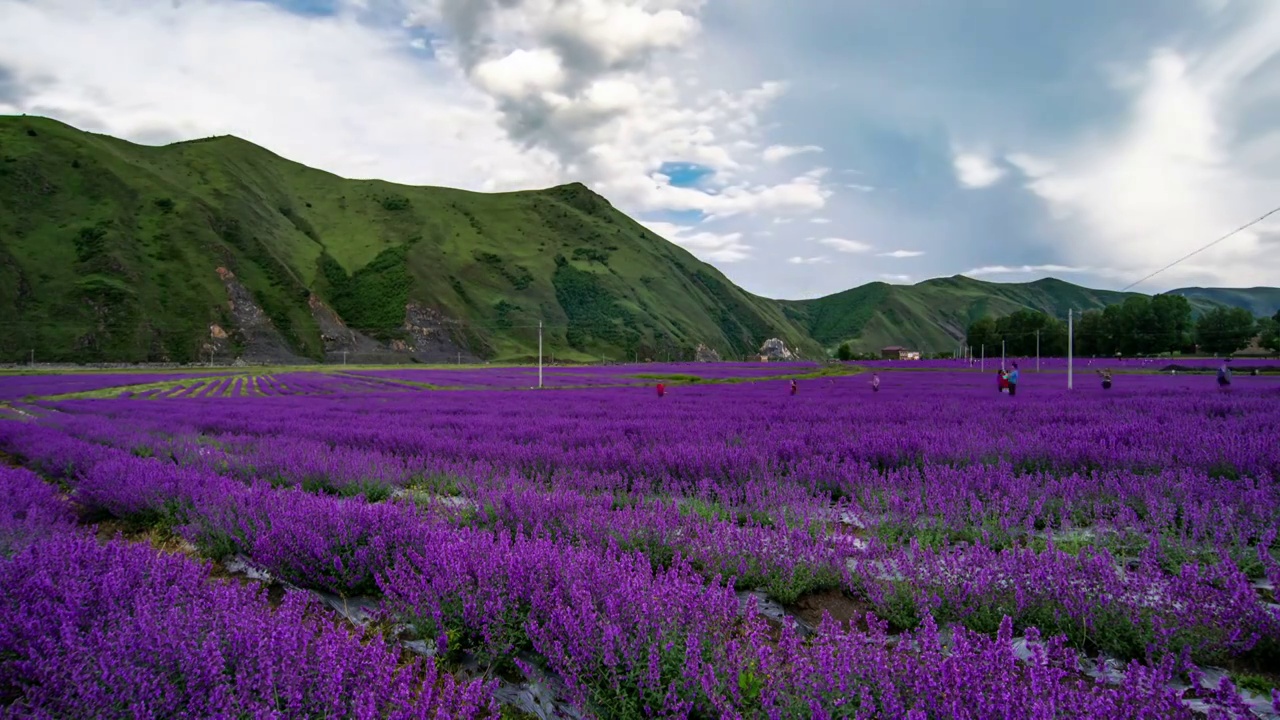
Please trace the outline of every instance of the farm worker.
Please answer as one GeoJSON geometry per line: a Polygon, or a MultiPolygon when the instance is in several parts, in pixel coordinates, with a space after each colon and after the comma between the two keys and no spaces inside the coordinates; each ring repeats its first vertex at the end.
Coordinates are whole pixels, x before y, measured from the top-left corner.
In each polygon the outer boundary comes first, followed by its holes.
{"type": "Polygon", "coordinates": [[[1009,394],[1012,396],[1016,394],[1016,389],[1019,377],[1018,365],[1016,362],[1012,364],[1012,372],[1008,375],[1007,382],[1008,382],[1009,394]]]}
{"type": "Polygon", "coordinates": [[[790,395],[794,396],[798,393],[798,388],[797,381],[793,379],[790,383],[790,395]]]}
{"type": "Polygon", "coordinates": [[[665,384],[660,382],[656,386],[658,398],[664,397],[665,393],[665,384]]]}
{"type": "Polygon", "coordinates": [[[1220,389],[1224,389],[1228,388],[1231,382],[1231,372],[1225,360],[1218,370],[1217,375],[1217,382],[1220,389]]]}
{"type": "Polygon", "coordinates": [[[877,373],[873,373],[873,377],[871,381],[871,384],[873,392],[878,392],[880,385],[880,380],[877,373]]]}
{"type": "Polygon", "coordinates": [[[1111,372],[1108,368],[1097,372],[1102,379],[1102,388],[1105,390],[1112,388],[1112,379],[1111,372]]]}

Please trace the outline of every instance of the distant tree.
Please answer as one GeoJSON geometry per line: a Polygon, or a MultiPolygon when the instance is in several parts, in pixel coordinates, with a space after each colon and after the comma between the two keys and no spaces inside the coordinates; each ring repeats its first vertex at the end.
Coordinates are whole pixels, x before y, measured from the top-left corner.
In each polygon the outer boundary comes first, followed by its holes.
{"type": "Polygon", "coordinates": [[[1149,337],[1144,338],[1146,346],[1144,352],[1154,354],[1178,351],[1187,345],[1190,339],[1193,326],[1192,319],[1192,308],[1186,297],[1178,295],[1162,294],[1153,297],[1150,302],[1151,327],[1149,337]]]}
{"type": "Polygon", "coordinates": [[[1266,318],[1259,320],[1260,336],[1260,345],[1274,353],[1280,353],[1280,311],[1277,311],[1275,315],[1270,318],[1266,318]]]}
{"type": "Polygon", "coordinates": [[[1077,354],[1097,356],[1113,354],[1116,350],[1110,327],[1103,311],[1097,310],[1085,311],[1074,325],[1074,349],[1077,354]]]}
{"type": "Polygon", "coordinates": [[[989,317],[984,317],[970,324],[966,332],[966,344],[975,349],[975,354],[985,345],[987,352],[989,356],[993,348],[998,352],[1000,340],[996,320],[989,317]]]}
{"type": "Polygon", "coordinates": [[[1041,355],[1054,356],[1066,353],[1066,329],[1065,324],[1042,312],[1024,308],[996,321],[996,335],[1005,342],[1007,354],[1015,356],[1030,356],[1037,353],[1037,340],[1039,344],[1038,349],[1041,355]]]}
{"type": "Polygon", "coordinates": [[[1202,350],[1215,355],[1228,355],[1246,347],[1255,336],[1257,329],[1257,321],[1247,309],[1218,307],[1208,312],[1200,317],[1195,326],[1195,334],[1197,342],[1202,350]]]}
{"type": "Polygon", "coordinates": [[[1128,297],[1123,303],[1106,307],[1103,312],[1103,317],[1107,321],[1114,352],[1118,352],[1126,356],[1151,353],[1153,335],[1152,330],[1155,324],[1151,301],[1147,296],[1136,295],[1128,297]]]}
{"type": "Polygon", "coordinates": [[[844,342],[838,348],[836,354],[838,360],[846,362],[854,359],[855,354],[850,343],[848,342],[844,342]]]}
{"type": "Polygon", "coordinates": [[[411,205],[410,200],[404,196],[396,195],[388,195],[380,198],[380,203],[383,208],[388,211],[400,211],[408,209],[411,205]]]}

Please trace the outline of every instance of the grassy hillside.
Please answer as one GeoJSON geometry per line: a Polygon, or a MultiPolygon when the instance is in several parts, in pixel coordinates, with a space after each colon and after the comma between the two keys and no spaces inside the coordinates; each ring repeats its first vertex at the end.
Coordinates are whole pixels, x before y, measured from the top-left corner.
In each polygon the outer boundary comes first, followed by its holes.
{"type": "Polygon", "coordinates": [[[841,293],[812,300],[786,303],[789,314],[808,329],[815,339],[830,349],[848,340],[856,351],[870,352],[889,345],[899,345],[928,352],[955,350],[969,323],[987,315],[998,317],[1028,307],[1064,318],[1069,308],[1088,310],[1123,301],[1125,295],[1117,292],[1092,290],[1054,279],[1012,284],[985,282],[962,276],[935,279],[908,286],[874,283],[841,293]]]}
{"type": "Polygon", "coordinates": [[[379,347],[400,351],[434,342],[485,358],[520,358],[537,351],[537,322],[544,321],[546,348],[561,358],[688,357],[700,342],[733,357],[752,352],[768,337],[780,337],[811,355],[821,350],[775,303],[743,292],[714,269],[633,221],[579,183],[535,192],[489,194],[341,178],[294,163],[232,136],[152,147],[83,132],[49,119],[0,116],[0,322],[7,341],[0,345],[0,362],[25,358],[32,347],[44,361],[192,360],[211,350],[317,360],[337,349],[379,347]]]}
{"type": "MultiPolygon", "coordinates": [[[[450,361],[460,358],[527,360],[537,351],[537,322],[543,322],[546,351],[561,360],[691,359],[695,347],[704,343],[729,358],[752,354],[767,338],[778,337],[810,358],[849,339],[862,352],[896,343],[927,351],[952,350],[972,320],[1031,307],[1062,317],[1068,308],[1093,309],[1124,299],[1121,293],[1091,290],[1053,279],[1021,284],[995,284],[958,276],[902,286],[873,283],[813,301],[774,301],[748,294],[711,267],[630,219],[580,183],[531,192],[488,194],[342,178],[292,162],[232,136],[151,147],[84,132],[44,118],[0,116],[0,353],[0,363],[35,357],[46,362],[190,361],[210,357],[276,362],[350,359],[356,362],[450,361]]],[[[1199,310],[1223,303],[1270,315],[1280,303],[1280,289],[1190,289],[1183,291],[1199,310]]]]}
{"type": "Polygon", "coordinates": [[[1171,293],[1185,296],[1195,304],[1212,304],[1246,308],[1258,317],[1270,317],[1280,310],[1280,288],[1262,287],[1244,289],[1230,288],[1185,288],[1171,291],[1171,293]]]}
{"type": "MultiPolygon", "coordinates": [[[[848,340],[857,352],[873,352],[888,345],[899,345],[927,352],[955,350],[970,322],[985,316],[1000,317],[1026,307],[1065,319],[1068,309],[1090,310],[1121,302],[1132,293],[1089,289],[1051,278],[1025,283],[992,283],[961,276],[928,280],[911,286],[873,283],[815,300],[783,302],[786,312],[829,350],[848,340]]],[[[1280,305],[1280,288],[1229,289],[1195,288],[1171,292],[1187,296],[1196,315],[1217,306],[1245,307],[1261,317],[1273,314],[1280,305]]]]}

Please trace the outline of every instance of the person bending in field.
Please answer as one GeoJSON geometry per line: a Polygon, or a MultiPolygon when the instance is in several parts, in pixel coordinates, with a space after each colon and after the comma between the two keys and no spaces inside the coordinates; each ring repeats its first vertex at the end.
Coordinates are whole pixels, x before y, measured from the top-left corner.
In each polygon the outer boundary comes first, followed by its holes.
{"type": "Polygon", "coordinates": [[[873,377],[871,381],[871,385],[873,392],[878,392],[880,385],[880,380],[877,373],[873,373],[873,377]]]}
{"type": "Polygon", "coordinates": [[[1217,383],[1220,390],[1228,389],[1231,383],[1231,372],[1225,360],[1217,372],[1217,383]]]}
{"type": "Polygon", "coordinates": [[[1016,389],[1019,379],[1019,372],[1018,365],[1016,362],[1012,364],[1012,370],[1007,377],[1008,390],[1010,395],[1013,396],[1016,394],[1016,389]]]}
{"type": "Polygon", "coordinates": [[[798,386],[797,381],[793,379],[790,383],[790,395],[795,396],[798,391],[798,386]]]}
{"type": "Polygon", "coordinates": [[[1112,387],[1112,375],[1109,369],[1099,370],[1098,373],[1101,379],[1102,389],[1107,390],[1112,387]]]}

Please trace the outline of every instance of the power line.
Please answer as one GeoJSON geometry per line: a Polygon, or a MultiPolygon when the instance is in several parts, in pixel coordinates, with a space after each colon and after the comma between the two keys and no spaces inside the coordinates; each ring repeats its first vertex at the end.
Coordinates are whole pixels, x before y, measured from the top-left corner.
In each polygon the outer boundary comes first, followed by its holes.
{"type": "Polygon", "coordinates": [[[1238,228],[1194,251],[1157,270],[1121,289],[1120,292],[1125,292],[1138,285],[1196,255],[1239,233],[1248,228],[1261,222],[1270,216],[1280,211],[1280,207],[1276,207],[1258,218],[1238,228]]]}

